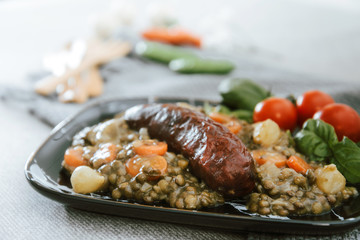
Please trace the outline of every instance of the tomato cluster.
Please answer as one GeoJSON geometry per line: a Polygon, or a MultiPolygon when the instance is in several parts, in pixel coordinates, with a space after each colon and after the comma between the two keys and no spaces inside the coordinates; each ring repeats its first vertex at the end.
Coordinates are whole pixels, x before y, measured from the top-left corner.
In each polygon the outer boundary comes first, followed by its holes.
{"type": "Polygon", "coordinates": [[[360,115],[352,108],[345,104],[335,103],[334,99],[329,95],[323,92],[316,90],[312,90],[306,92],[297,98],[295,105],[288,99],[277,97],[270,97],[258,103],[255,107],[253,117],[254,122],[263,121],[267,119],[271,119],[277,123],[279,127],[285,130],[294,130],[298,125],[301,126],[308,118],[320,119],[332,125],[335,130],[339,140],[346,136],[355,142],[360,142],[360,115]]]}

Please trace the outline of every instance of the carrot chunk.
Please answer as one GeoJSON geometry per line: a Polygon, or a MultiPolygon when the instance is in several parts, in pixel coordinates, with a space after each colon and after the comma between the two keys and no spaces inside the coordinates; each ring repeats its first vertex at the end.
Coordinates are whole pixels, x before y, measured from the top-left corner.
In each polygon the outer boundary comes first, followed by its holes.
{"type": "Polygon", "coordinates": [[[211,112],[209,116],[210,118],[219,123],[223,123],[222,124],[227,122],[231,120],[231,117],[227,115],[217,112],[211,112]]]}
{"type": "Polygon", "coordinates": [[[140,141],[135,141],[133,144],[133,149],[136,154],[144,156],[151,155],[164,155],[167,151],[168,146],[165,142],[161,142],[153,140],[138,140],[140,141]]]}
{"type": "Polygon", "coordinates": [[[224,124],[230,131],[231,132],[235,134],[239,133],[242,128],[242,127],[236,120],[232,120],[232,121],[227,122],[229,123],[224,124]]]}
{"type": "Polygon", "coordinates": [[[96,151],[95,156],[99,157],[97,158],[102,158],[106,160],[108,162],[110,162],[116,159],[117,153],[117,148],[115,144],[108,143],[106,144],[101,145],[101,147],[96,151]]]}
{"type": "Polygon", "coordinates": [[[81,147],[74,147],[76,148],[71,148],[67,149],[64,155],[64,160],[66,165],[67,164],[69,166],[76,167],[84,165],[87,165],[87,163],[83,157],[83,148],[81,147]]]}
{"type": "Polygon", "coordinates": [[[142,35],[144,38],[153,41],[158,41],[171,44],[178,45],[192,45],[196,47],[201,47],[201,39],[198,37],[182,29],[178,28],[152,28],[143,32],[142,35]]]}
{"type": "Polygon", "coordinates": [[[152,181],[158,179],[159,177],[164,175],[167,171],[167,162],[165,158],[161,156],[154,156],[149,159],[149,161],[150,165],[153,170],[155,170],[156,173],[150,176],[148,176],[148,179],[152,181]]]}
{"type": "Polygon", "coordinates": [[[135,176],[138,174],[139,174],[140,170],[143,166],[143,157],[142,159],[139,155],[135,155],[135,156],[131,158],[127,161],[125,165],[127,173],[134,177],[135,176]]]}
{"type": "Polygon", "coordinates": [[[297,172],[302,174],[306,174],[307,171],[312,168],[304,159],[298,156],[293,155],[289,157],[289,158],[286,162],[287,166],[293,169],[297,172]]]}
{"type": "Polygon", "coordinates": [[[283,155],[277,152],[269,151],[263,149],[259,149],[257,150],[253,150],[251,153],[252,156],[256,162],[260,165],[262,165],[268,162],[274,163],[278,168],[284,167],[286,164],[287,158],[283,155]]]}
{"type": "Polygon", "coordinates": [[[215,121],[222,124],[229,129],[232,133],[236,134],[242,129],[242,125],[235,119],[225,114],[224,114],[217,112],[214,112],[210,113],[209,117],[215,121]]]}
{"type": "Polygon", "coordinates": [[[155,180],[166,173],[167,171],[167,162],[165,158],[161,156],[157,155],[149,156],[143,156],[135,155],[135,156],[131,158],[127,161],[125,165],[126,167],[126,171],[133,177],[137,175],[141,172],[142,172],[143,167],[148,166],[152,168],[153,172],[155,172],[155,175],[148,176],[149,181],[150,180],[155,180]]]}

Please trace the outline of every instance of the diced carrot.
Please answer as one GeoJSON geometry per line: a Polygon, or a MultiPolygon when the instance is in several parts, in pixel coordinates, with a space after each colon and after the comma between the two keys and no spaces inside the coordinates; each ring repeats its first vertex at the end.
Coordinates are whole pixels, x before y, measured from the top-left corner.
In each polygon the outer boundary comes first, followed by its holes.
{"type": "Polygon", "coordinates": [[[306,174],[307,171],[312,168],[304,159],[298,156],[294,155],[293,155],[289,157],[289,158],[286,162],[287,166],[293,169],[297,172],[302,174],[306,174]]]}
{"type": "Polygon", "coordinates": [[[167,145],[165,142],[161,142],[154,140],[138,140],[140,141],[135,141],[133,144],[133,149],[136,154],[144,156],[149,155],[164,155],[167,151],[168,146],[167,145]]]}
{"type": "Polygon", "coordinates": [[[95,154],[99,154],[98,156],[103,158],[104,159],[108,162],[110,162],[116,159],[117,153],[117,148],[115,144],[107,143],[102,145],[101,144],[100,150],[99,148],[95,154]]]}
{"type": "Polygon", "coordinates": [[[210,113],[209,117],[215,121],[222,124],[228,128],[232,133],[236,134],[242,129],[242,125],[235,119],[225,114],[224,114],[217,112],[214,112],[210,113]]]}
{"type": "Polygon", "coordinates": [[[77,167],[83,165],[87,165],[87,163],[85,159],[83,157],[83,148],[81,147],[76,147],[74,148],[68,148],[65,153],[64,158],[65,164],[69,165],[67,166],[77,167]]]}
{"type": "Polygon", "coordinates": [[[165,158],[161,156],[153,156],[152,158],[151,156],[149,160],[151,168],[157,171],[156,175],[148,176],[148,180],[152,181],[158,179],[159,177],[164,175],[167,171],[167,162],[165,158]]]}
{"type": "Polygon", "coordinates": [[[227,122],[231,120],[231,118],[227,115],[217,112],[211,112],[209,115],[210,118],[219,123],[223,123],[222,124],[227,122]]]}
{"type": "Polygon", "coordinates": [[[129,159],[125,164],[127,173],[134,177],[135,176],[138,174],[139,174],[140,170],[143,166],[143,158],[141,156],[137,155],[135,155],[135,156],[129,159]]]}
{"type": "Polygon", "coordinates": [[[141,172],[143,167],[147,165],[148,165],[159,174],[157,175],[152,176],[148,176],[149,181],[150,180],[155,180],[166,173],[167,171],[167,162],[165,158],[161,156],[157,155],[149,156],[143,156],[135,155],[135,156],[131,158],[126,162],[125,167],[126,165],[126,170],[130,175],[134,177],[135,176],[141,172]]]}
{"type": "Polygon", "coordinates": [[[234,120],[233,120],[229,122],[225,124],[224,124],[230,131],[231,132],[235,134],[239,133],[242,128],[242,126],[238,121],[234,120]]]}
{"type": "Polygon", "coordinates": [[[192,45],[198,47],[202,46],[201,45],[201,39],[198,37],[182,29],[178,28],[152,28],[147,30],[142,33],[142,36],[146,39],[154,41],[158,41],[176,45],[186,45],[184,44],[192,45]]]}
{"type": "Polygon", "coordinates": [[[259,149],[257,150],[253,150],[251,153],[252,156],[256,162],[260,165],[262,165],[268,162],[274,163],[278,168],[284,167],[286,164],[287,158],[283,155],[277,152],[269,151],[263,149],[259,149]]]}

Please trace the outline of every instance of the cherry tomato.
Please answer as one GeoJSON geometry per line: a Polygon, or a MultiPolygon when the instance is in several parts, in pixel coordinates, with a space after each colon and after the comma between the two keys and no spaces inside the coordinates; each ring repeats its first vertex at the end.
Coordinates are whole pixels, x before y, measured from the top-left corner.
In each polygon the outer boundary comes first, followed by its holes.
{"type": "Polygon", "coordinates": [[[323,92],[316,90],[312,90],[306,92],[302,95],[298,97],[296,102],[298,117],[298,121],[299,125],[302,125],[307,119],[312,118],[314,114],[325,106],[331,103],[335,102],[331,96],[323,92]]]}
{"type": "Polygon", "coordinates": [[[255,106],[253,118],[254,122],[258,122],[263,121],[267,119],[270,119],[277,123],[281,129],[288,129],[292,130],[296,127],[297,121],[297,111],[295,106],[288,100],[284,98],[275,97],[271,97],[260,102],[255,106]]]}
{"type": "Polygon", "coordinates": [[[314,114],[313,119],[320,119],[330,124],[334,127],[336,133],[339,141],[343,139],[344,136],[346,136],[353,141],[356,142],[360,141],[360,118],[358,113],[354,109],[347,105],[338,103],[334,103],[327,105],[319,111],[314,114]]]}

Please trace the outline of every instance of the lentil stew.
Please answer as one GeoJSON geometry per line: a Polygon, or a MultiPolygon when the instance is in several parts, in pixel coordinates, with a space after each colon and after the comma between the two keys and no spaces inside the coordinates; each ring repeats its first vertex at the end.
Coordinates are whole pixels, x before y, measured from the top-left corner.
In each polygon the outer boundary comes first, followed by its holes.
{"type": "Polygon", "coordinates": [[[137,104],[157,102],[163,103],[172,102],[189,102],[193,105],[202,106],[205,101],[186,99],[160,98],[137,98],[135,99],[116,99],[100,102],[85,108],[80,112],[62,122],[53,130],[48,138],[31,155],[25,164],[25,176],[31,186],[42,195],[69,207],[69,211],[74,208],[86,211],[119,216],[180,224],[189,224],[196,226],[225,229],[235,231],[254,231],[258,232],[293,233],[326,234],[338,233],[357,227],[360,222],[360,196],[355,197],[334,208],[330,212],[317,215],[291,215],[284,217],[272,215],[264,216],[249,211],[246,206],[246,199],[225,200],[224,204],[214,207],[192,211],[153,205],[140,204],[124,199],[113,201],[109,195],[100,195],[96,193],[86,194],[77,194],[70,188],[69,177],[59,173],[64,153],[71,144],[73,136],[86,126],[90,126],[111,118],[117,113],[137,104]]]}
{"type": "MultiPolygon", "coordinates": [[[[75,192],[86,194],[96,193],[111,198],[116,201],[131,201],[144,204],[166,206],[182,209],[214,209],[227,203],[246,202],[247,212],[253,214],[287,216],[319,215],[323,214],[351,199],[358,196],[357,188],[345,186],[346,181],[333,165],[321,165],[310,161],[308,171],[301,173],[289,167],[287,162],[292,157],[307,158],[296,151],[289,135],[280,129],[272,122],[266,121],[255,124],[250,124],[244,121],[235,121],[242,127],[235,135],[241,139],[254,159],[256,182],[253,192],[245,197],[229,199],[211,188],[201,179],[195,176],[189,164],[189,160],[179,153],[168,149],[163,153],[146,155],[137,153],[134,148],[138,143],[149,141],[155,144],[162,141],[150,137],[147,128],[142,127],[138,130],[130,129],[124,118],[122,112],[113,118],[83,129],[76,134],[69,149],[76,149],[80,152],[83,163],[80,167],[75,167],[63,161],[63,169],[69,176],[75,192]],[[155,155],[165,159],[166,170],[161,170],[157,164],[150,164],[155,155]],[[133,165],[140,164],[135,175],[130,173],[129,167],[131,160],[133,165]],[[336,183],[329,186],[328,181],[336,183]],[[85,187],[80,185],[85,181],[85,187]]],[[[202,108],[181,103],[181,107],[203,112],[202,108]]]]}

